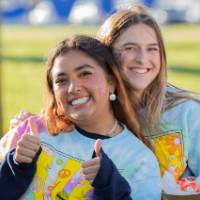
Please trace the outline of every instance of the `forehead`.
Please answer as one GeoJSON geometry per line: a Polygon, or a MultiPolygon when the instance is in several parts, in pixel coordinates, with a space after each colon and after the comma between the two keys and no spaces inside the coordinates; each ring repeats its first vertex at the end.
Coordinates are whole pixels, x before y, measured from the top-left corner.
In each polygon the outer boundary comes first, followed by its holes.
{"type": "Polygon", "coordinates": [[[153,29],[149,26],[145,24],[141,23],[133,25],[132,25],[125,30],[118,38],[116,42],[114,43],[114,47],[119,46],[121,46],[127,43],[145,44],[156,44],[158,43],[156,35],[154,29],[153,29]]]}
{"type": "Polygon", "coordinates": [[[88,66],[88,65],[93,67],[94,68],[101,68],[99,64],[96,61],[96,60],[82,51],[80,50],[70,50],[70,51],[62,55],[60,55],[55,59],[54,64],[52,70],[52,75],[54,75],[62,71],[62,72],[69,73],[72,71],[73,71],[82,66],[88,66]]]}

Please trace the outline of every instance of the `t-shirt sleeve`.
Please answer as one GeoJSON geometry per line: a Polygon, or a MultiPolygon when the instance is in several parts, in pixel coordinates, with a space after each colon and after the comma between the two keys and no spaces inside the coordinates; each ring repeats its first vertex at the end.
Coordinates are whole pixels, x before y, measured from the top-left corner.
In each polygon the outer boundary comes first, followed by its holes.
{"type": "Polygon", "coordinates": [[[101,152],[101,165],[98,173],[93,182],[94,191],[93,198],[95,200],[107,200],[105,199],[114,200],[132,200],[131,195],[131,190],[129,184],[126,180],[119,172],[114,164],[111,159],[109,159],[107,155],[102,151],[101,152]]]}
{"type": "Polygon", "coordinates": [[[187,129],[189,137],[189,147],[188,162],[188,166],[191,171],[195,177],[199,177],[200,175],[200,103],[195,102],[195,104],[194,102],[189,110],[188,108],[187,117],[187,129]]]}
{"type": "Polygon", "coordinates": [[[10,200],[17,199],[24,193],[30,184],[34,176],[36,169],[36,162],[41,152],[41,147],[40,149],[35,156],[30,164],[19,164],[15,162],[14,157],[15,153],[15,149],[13,149],[7,153],[0,166],[0,190],[1,198],[4,199],[10,200]],[[12,190],[12,192],[9,191],[12,190]]]}
{"type": "MultiPolygon", "coordinates": [[[[27,119],[26,119],[14,128],[10,130],[1,138],[0,143],[0,163],[2,159],[3,160],[7,152],[16,147],[17,143],[17,142],[23,135],[28,133],[30,132],[29,119],[28,117],[27,119]]],[[[41,120],[39,116],[34,116],[34,120],[35,120],[39,128],[43,126],[41,120]]]]}

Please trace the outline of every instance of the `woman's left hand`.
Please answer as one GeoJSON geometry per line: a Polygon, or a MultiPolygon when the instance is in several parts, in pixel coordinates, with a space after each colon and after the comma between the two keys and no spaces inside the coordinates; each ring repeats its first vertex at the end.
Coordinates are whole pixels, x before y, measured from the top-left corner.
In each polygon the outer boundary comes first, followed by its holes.
{"type": "Polygon", "coordinates": [[[83,169],[83,173],[85,176],[86,180],[88,180],[91,185],[94,180],[100,168],[100,162],[101,160],[100,155],[101,145],[101,141],[102,140],[98,139],[95,144],[94,150],[95,150],[96,157],[85,162],[82,167],[83,169]]]}

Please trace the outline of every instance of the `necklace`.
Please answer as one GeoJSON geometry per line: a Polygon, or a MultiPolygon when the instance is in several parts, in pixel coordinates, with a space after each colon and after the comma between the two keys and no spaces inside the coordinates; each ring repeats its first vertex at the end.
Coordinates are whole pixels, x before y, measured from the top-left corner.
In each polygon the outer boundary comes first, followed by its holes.
{"type": "Polygon", "coordinates": [[[118,121],[116,119],[115,122],[113,126],[112,125],[111,130],[110,128],[107,134],[109,136],[113,135],[112,134],[112,132],[113,134],[116,129],[118,124],[118,121]]]}

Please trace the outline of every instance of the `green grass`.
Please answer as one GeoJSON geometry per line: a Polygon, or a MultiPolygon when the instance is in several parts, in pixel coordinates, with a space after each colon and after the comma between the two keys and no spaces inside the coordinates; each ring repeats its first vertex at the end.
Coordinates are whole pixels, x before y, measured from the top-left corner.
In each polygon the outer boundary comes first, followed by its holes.
{"type": "MultiPolygon", "coordinates": [[[[66,37],[75,34],[85,34],[94,35],[98,27],[86,27],[64,26],[56,26],[50,27],[46,26],[42,27],[18,26],[3,26],[1,34],[2,36],[2,51],[3,57],[2,61],[3,83],[3,92],[2,96],[3,102],[3,133],[8,130],[10,119],[21,110],[27,110],[33,112],[38,113],[42,107],[44,96],[44,87],[43,89],[44,82],[43,78],[44,72],[44,60],[50,48],[54,46],[57,42],[66,37]]],[[[191,26],[181,25],[176,26],[173,25],[162,27],[162,30],[166,44],[168,61],[171,68],[169,75],[169,81],[178,86],[198,92],[200,92],[200,86],[199,82],[200,74],[200,63],[199,59],[200,55],[200,26],[190,25],[191,26]]]]}

